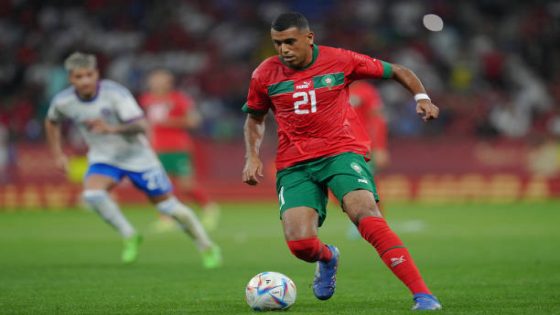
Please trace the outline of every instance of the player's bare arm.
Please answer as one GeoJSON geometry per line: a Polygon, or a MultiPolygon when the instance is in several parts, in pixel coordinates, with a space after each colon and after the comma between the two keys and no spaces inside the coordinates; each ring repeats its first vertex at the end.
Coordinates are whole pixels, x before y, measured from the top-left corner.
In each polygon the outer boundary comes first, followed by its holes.
{"type": "Polygon", "coordinates": [[[86,122],[91,132],[102,134],[128,134],[145,133],[148,127],[147,121],[143,117],[142,119],[134,120],[133,122],[116,125],[112,125],[101,119],[96,119],[86,122]]]}
{"type": "Polygon", "coordinates": [[[263,177],[263,164],[259,156],[260,147],[265,134],[265,119],[266,115],[259,116],[257,115],[248,114],[244,127],[244,134],[246,149],[246,160],[244,170],[243,168],[242,181],[250,185],[257,185],[259,181],[258,177],[263,177]]]}
{"type": "Polygon", "coordinates": [[[45,128],[49,147],[53,155],[55,160],[55,164],[58,169],[65,171],[68,169],[68,158],[64,153],[62,149],[61,136],[61,128],[59,123],[51,120],[47,118],[45,121],[45,128]]]}
{"type": "Polygon", "coordinates": [[[421,96],[415,100],[417,100],[416,112],[421,116],[424,121],[426,121],[437,118],[439,114],[439,108],[431,102],[423,85],[413,71],[401,65],[392,64],[393,79],[409,90],[414,96],[421,96]]]}

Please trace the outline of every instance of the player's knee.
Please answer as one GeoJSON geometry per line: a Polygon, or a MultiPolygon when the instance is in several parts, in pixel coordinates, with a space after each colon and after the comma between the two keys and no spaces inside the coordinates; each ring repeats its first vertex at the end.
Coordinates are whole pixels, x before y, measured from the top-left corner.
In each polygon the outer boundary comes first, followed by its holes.
{"type": "Polygon", "coordinates": [[[381,213],[377,207],[375,201],[363,198],[347,198],[349,199],[344,199],[343,208],[346,213],[352,222],[357,226],[361,219],[371,216],[378,217],[382,217],[381,213]]]}
{"type": "Polygon", "coordinates": [[[89,189],[83,191],[82,196],[83,200],[88,204],[92,206],[94,206],[103,202],[109,199],[110,198],[108,194],[105,190],[97,190],[89,189]]]}
{"type": "Polygon", "coordinates": [[[156,204],[156,209],[157,207],[158,211],[164,214],[172,216],[174,215],[177,208],[177,206],[179,202],[175,197],[171,197],[167,199],[162,201],[161,201],[156,204]]]}
{"type": "Polygon", "coordinates": [[[309,262],[314,262],[319,259],[321,247],[321,243],[317,237],[313,238],[287,241],[288,246],[293,255],[302,260],[309,262]]]}
{"type": "Polygon", "coordinates": [[[373,210],[370,210],[366,211],[359,211],[355,212],[353,216],[350,216],[351,221],[358,227],[359,226],[359,222],[364,218],[369,217],[375,217],[382,218],[382,215],[380,211],[373,210]]]}

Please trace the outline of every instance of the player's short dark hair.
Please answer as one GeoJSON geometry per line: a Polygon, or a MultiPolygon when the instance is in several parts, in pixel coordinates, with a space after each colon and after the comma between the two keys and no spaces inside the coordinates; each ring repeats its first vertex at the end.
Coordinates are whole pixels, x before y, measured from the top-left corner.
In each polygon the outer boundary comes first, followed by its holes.
{"type": "Polygon", "coordinates": [[[286,12],[288,13],[283,13],[278,16],[272,23],[271,28],[274,30],[280,32],[295,26],[298,30],[304,30],[309,29],[309,25],[308,21],[304,15],[298,12],[286,12]]]}

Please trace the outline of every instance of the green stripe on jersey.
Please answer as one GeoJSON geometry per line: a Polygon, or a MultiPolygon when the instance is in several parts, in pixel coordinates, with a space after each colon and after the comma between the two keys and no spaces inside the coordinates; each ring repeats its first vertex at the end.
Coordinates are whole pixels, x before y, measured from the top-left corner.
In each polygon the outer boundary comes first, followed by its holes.
{"type": "Polygon", "coordinates": [[[340,72],[336,73],[332,73],[313,77],[314,88],[316,89],[326,87],[331,88],[335,86],[342,85],[344,82],[344,74],[343,72],[340,72]]]}
{"type": "Polygon", "coordinates": [[[294,85],[294,81],[290,80],[291,81],[284,81],[270,85],[268,88],[268,95],[271,96],[292,92],[295,90],[294,85]]]}
{"type": "Polygon", "coordinates": [[[268,111],[261,110],[257,110],[249,108],[247,103],[245,103],[242,108],[242,111],[248,114],[251,114],[261,116],[267,114],[268,111]]]}
{"type": "Polygon", "coordinates": [[[383,69],[382,78],[385,79],[391,78],[392,74],[393,73],[391,64],[384,61],[381,61],[381,62],[383,69]]]}

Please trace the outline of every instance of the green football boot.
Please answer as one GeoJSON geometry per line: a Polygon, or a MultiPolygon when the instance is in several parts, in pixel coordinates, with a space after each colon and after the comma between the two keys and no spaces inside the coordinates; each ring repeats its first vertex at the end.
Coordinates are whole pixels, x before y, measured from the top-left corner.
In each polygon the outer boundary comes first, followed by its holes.
{"type": "Polygon", "coordinates": [[[136,261],[138,256],[138,250],[139,246],[142,242],[142,236],[138,234],[136,234],[132,236],[123,240],[122,262],[126,264],[130,264],[136,261]]]}
{"type": "Polygon", "coordinates": [[[221,249],[217,245],[213,245],[213,246],[207,249],[200,252],[201,254],[203,264],[204,268],[209,269],[213,269],[221,267],[223,262],[221,253],[221,249]]]}

